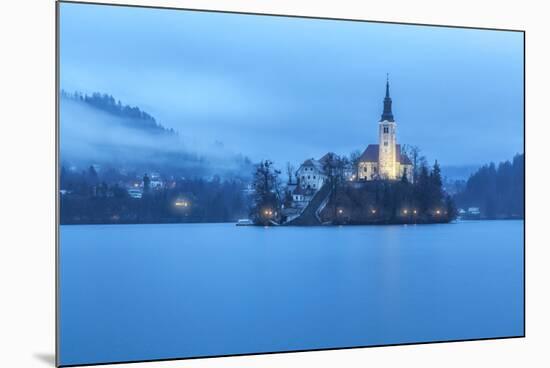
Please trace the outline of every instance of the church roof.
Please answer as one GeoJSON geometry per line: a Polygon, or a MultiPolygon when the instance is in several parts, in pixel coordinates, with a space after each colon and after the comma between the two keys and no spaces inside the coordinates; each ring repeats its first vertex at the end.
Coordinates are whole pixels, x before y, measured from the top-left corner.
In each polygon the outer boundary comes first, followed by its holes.
{"type": "Polygon", "coordinates": [[[367,146],[367,147],[362,154],[359,159],[359,162],[378,162],[379,154],[379,145],[377,144],[372,144],[367,146]]]}
{"type": "MultiPolygon", "coordinates": [[[[358,162],[373,162],[378,163],[379,157],[379,144],[372,144],[367,146],[367,147],[360,157],[358,162]]],[[[407,155],[401,152],[401,148],[400,144],[396,144],[396,156],[401,164],[406,165],[412,165],[411,161],[407,155]]]]}

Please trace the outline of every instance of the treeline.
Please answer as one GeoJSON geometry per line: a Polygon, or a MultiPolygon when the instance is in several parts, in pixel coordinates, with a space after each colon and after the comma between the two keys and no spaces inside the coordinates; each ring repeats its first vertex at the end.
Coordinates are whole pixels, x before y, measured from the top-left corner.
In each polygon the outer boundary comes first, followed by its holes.
{"type": "Polygon", "coordinates": [[[100,110],[121,118],[130,119],[134,121],[128,125],[133,127],[146,130],[150,132],[162,134],[177,135],[173,128],[168,129],[158,123],[155,118],[146,112],[135,106],[123,105],[120,100],[116,100],[112,95],[95,92],[90,95],[84,94],[80,92],[69,93],[63,90],[61,90],[61,96],[63,97],[82,102],[100,110]]]}
{"type": "Polygon", "coordinates": [[[442,187],[441,171],[437,160],[431,168],[423,164],[418,169],[417,179],[415,183],[410,183],[404,175],[399,181],[377,180],[356,183],[339,181],[341,184],[335,186],[330,195],[329,201],[321,213],[321,222],[330,222],[336,224],[384,224],[407,223],[445,223],[454,220],[457,214],[455,205],[451,197],[445,193],[442,187]]]}
{"type": "Polygon", "coordinates": [[[210,180],[200,179],[180,179],[169,181],[163,188],[152,188],[150,179],[146,174],[140,186],[141,198],[133,198],[126,187],[128,183],[115,182],[107,183],[91,166],[88,171],[72,174],[63,169],[60,180],[61,193],[60,200],[60,224],[107,224],[130,223],[165,223],[188,222],[233,222],[248,215],[249,201],[244,189],[246,185],[240,180],[223,180],[217,177],[210,180]]]}
{"type": "Polygon", "coordinates": [[[466,209],[470,207],[479,207],[482,218],[494,219],[501,218],[524,218],[524,154],[518,154],[510,161],[501,162],[497,165],[491,163],[482,167],[469,178],[466,183],[465,188],[454,197],[458,207],[466,209]]]}

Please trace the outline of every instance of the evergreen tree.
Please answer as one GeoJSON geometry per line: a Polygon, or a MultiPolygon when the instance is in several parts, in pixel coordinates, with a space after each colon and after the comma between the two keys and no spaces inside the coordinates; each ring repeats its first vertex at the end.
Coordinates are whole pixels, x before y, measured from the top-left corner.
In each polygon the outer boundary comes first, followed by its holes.
{"type": "Polygon", "coordinates": [[[430,207],[430,193],[429,195],[431,189],[429,172],[427,167],[424,163],[419,170],[418,179],[416,183],[416,187],[415,189],[416,195],[421,213],[426,213],[430,207]]]}
{"type": "Polygon", "coordinates": [[[431,208],[436,208],[442,205],[443,193],[441,173],[441,170],[437,160],[436,160],[430,173],[429,182],[429,189],[428,198],[429,196],[428,206],[431,208]]]}
{"type": "Polygon", "coordinates": [[[493,163],[483,166],[476,172],[470,176],[463,190],[456,194],[454,199],[461,208],[475,207],[479,207],[484,218],[523,218],[524,208],[524,154],[515,156],[511,162],[509,161],[502,162],[498,166],[493,163]]]}

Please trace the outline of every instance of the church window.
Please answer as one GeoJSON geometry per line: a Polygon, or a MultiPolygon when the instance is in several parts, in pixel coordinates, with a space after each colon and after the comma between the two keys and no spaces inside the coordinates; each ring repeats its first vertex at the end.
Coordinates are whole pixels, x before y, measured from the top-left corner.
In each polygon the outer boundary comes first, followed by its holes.
{"type": "Polygon", "coordinates": [[[388,142],[386,140],[384,143],[384,146],[388,146],[388,142]]]}
{"type": "Polygon", "coordinates": [[[309,180],[311,178],[309,174],[308,177],[309,180]]]}
{"type": "Polygon", "coordinates": [[[389,127],[384,127],[383,130],[383,132],[387,134],[388,132],[389,134],[389,127]]]}
{"type": "Polygon", "coordinates": [[[364,170],[365,173],[366,171],[367,173],[368,169],[365,165],[364,170]]]}
{"type": "Polygon", "coordinates": [[[316,176],[313,176],[313,179],[316,179],[316,176]]]}
{"type": "Polygon", "coordinates": [[[313,188],[316,188],[316,184],[313,184],[313,188]]]}

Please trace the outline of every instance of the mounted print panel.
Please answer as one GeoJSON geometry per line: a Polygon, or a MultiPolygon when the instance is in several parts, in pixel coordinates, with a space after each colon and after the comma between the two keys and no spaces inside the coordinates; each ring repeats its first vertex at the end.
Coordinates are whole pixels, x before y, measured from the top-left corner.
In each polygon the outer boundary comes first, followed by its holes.
{"type": "Polygon", "coordinates": [[[141,7],[59,2],[58,7],[58,239],[57,360],[63,366],[514,337],[524,337],[524,32],[515,31],[141,7]]]}

